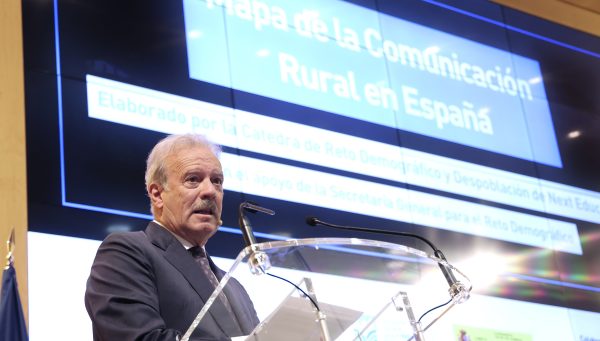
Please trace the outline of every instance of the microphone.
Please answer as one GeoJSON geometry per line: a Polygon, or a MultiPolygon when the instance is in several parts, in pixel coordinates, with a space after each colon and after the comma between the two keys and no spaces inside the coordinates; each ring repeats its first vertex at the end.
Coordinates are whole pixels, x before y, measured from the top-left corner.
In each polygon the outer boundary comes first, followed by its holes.
{"type": "Polygon", "coordinates": [[[429,241],[425,238],[415,234],[404,232],[393,231],[377,229],[338,225],[322,221],[315,217],[307,217],[305,222],[309,225],[314,226],[320,225],[340,229],[354,231],[373,233],[379,234],[383,234],[416,238],[424,242],[430,246],[434,251],[438,249],[429,241]]]}
{"type": "Polygon", "coordinates": [[[239,214],[238,221],[246,246],[251,248],[248,260],[248,264],[252,273],[256,275],[264,273],[271,267],[270,261],[267,254],[262,251],[258,251],[253,247],[257,243],[253,233],[252,227],[250,221],[244,212],[256,213],[259,212],[274,216],[274,211],[260,206],[254,203],[247,201],[240,203],[238,212],[239,214]]]}
{"type": "Polygon", "coordinates": [[[469,297],[469,290],[467,290],[466,286],[455,278],[454,274],[451,268],[448,264],[447,260],[442,251],[438,249],[434,250],[434,255],[438,258],[446,262],[446,264],[438,263],[438,265],[447,282],[449,286],[449,293],[452,298],[457,298],[457,302],[460,303],[465,302],[469,297]]]}
{"type": "Polygon", "coordinates": [[[449,294],[453,299],[460,295],[457,300],[461,303],[467,300],[469,296],[467,289],[464,284],[457,280],[442,251],[437,248],[434,244],[427,239],[416,234],[404,232],[384,230],[350,226],[338,225],[326,222],[323,221],[315,217],[306,217],[306,223],[311,226],[315,226],[320,225],[344,230],[364,232],[380,234],[410,237],[418,239],[422,241],[432,248],[436,257],[444,261],[447,264],[437,263],[440,269],[449,286],[449,294]]]}

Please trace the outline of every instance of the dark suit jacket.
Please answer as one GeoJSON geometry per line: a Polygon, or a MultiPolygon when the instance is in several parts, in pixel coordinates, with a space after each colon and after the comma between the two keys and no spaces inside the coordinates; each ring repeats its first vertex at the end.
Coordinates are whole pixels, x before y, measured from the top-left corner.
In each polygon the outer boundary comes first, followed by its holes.
{"type": "MultiPolygon", "coordinates": [[[[193,258],[170,232],[155,223],[150,223],[145,231],[118,233],[112,234],[105,239],[99,248],[92,267],[85,294],[85,304],[93,326],[94,340],[120,341],[135,340],[175,340],[182,336],[213,291],[213,287],[193,258]]],[[[234,331],[233,320],[221,304],[209,310],[210,314],[205,317],[194,332],[192,340],[229,340],[229,336],[233,336],[249,334],[258,322],[253,305],[244,288],[231,277],[225,291],[242,330],[234,331]]],[[[219,279],[224,275],[223,271],[217,268],[211,259],[210,263],[219,279]]]]}

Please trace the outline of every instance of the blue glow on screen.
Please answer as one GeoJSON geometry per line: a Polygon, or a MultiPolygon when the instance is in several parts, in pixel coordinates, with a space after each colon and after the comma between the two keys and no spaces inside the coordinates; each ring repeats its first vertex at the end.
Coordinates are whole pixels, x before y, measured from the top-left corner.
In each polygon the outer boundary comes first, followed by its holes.
{"type": "Polygon", "coordinates": [[[189,71],[192,78],[326,111],[368,122],[409,131],[486,150],[557,167],[562,166],[538,61],[344,2],[330,1],[325,6],[315,1],[303,2],[283,0],[264,2],[264,8],[249,7],[244,12],[232,2],[184,0],[189,71]]]}

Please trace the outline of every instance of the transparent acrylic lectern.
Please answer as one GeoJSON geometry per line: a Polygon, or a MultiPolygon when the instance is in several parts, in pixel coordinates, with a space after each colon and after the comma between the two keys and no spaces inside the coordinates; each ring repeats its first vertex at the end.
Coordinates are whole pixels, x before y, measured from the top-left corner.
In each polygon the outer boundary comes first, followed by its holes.
{"type": "MultiPolygon", "coordinates": [[[[181,340],[193,340],[194,330],[202,327],[204,319],[216,319],[222,312],[223,288],[229,288],[238,282],[244,287],[254,305],[259,322],[241,335],[229,335],[234,340],[269,341],[358,340],[425,340],[428,329],[455,305],[468,299],[471,287],[469,280],[458,270],[446,262],[419,250],[398,244],[356,238],[316,238],[258,243],[245,248],[229,266],[229,270],[181,340]],[[457,285],[451,288],[440,270],[440,264],[452,270],[459,281],[457,285]],[[430,309],[447,302],[445,306],[427,314],[419,321],[420,317],[430,309]]],[[[230,305],[235,305],[236,301],[230,301],[230,305]]]]}

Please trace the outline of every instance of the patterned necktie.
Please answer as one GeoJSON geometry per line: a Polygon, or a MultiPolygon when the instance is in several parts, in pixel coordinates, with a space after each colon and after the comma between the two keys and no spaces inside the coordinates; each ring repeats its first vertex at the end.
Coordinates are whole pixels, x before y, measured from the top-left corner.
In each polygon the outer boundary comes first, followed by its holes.
{"type": "MultiPolygon", "coordinates": [[[[188,250],[194,259],[200,266],[200,267],[213,286],[213,289],[219,285],[219,282],[216,276],[211,269],[209,261],[205,252],[204,248],[198,246],[194,246],[188,250]]],[[[236,318],[229,301],[225,294],[223,290],[219,295],[218,300],[220,300],[231,317],[235,325],[233,330],[229,331],[228,336],[241,335],[240,328],[236,318]]],[[[213,304],[217,303],[215,301],[213,304]]]]}
{"type": "Polygon", "coordinates": [[[205,251],[202,247],[198,246],[194,246],[188,250],[194,259],[200,266],[206,276],[209,280],[215,289],[218,286],[219,282],[212,270],[205,251]]]}

